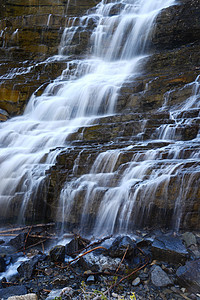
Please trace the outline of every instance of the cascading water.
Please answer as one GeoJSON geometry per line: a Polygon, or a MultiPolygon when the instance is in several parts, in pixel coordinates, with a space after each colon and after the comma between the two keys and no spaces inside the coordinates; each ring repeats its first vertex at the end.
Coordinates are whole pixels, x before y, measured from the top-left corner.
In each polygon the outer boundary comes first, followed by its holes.
{"type": "MultiPolygon", "coordinates": [[[[61,147],[67,147],[67,137],[81,126],[88,126],[97,117],[114,113],[119,91],[124,81],[137,75],[138,67],[143,57],[148,56],[148,43],[155,19],[161,9],[172,5],[175,1],[151,0],[123,0],[119,1],[101,1],[92,13],[73,22],[64,32],[60,47],[59,54],[64,60],[68,50],[73,47],[72,42],[74,36],[78,31],[80,27],[87,27],[91,19],[97,23],[90,39],[92,53],[89,58],[72,61],[67,64],[67,68],[60,77],[47,87],[42,96],[31,98],[23,116],[15,118],[1,125],[0,141],[1,145],[0,157],[1,167],[4,171],[0,176],[0,187],[1,207],[8,211],[11,201],[19,202],[20,215],[22,218],[29,204],[37,197],[37,193],[45,177],[45,172],[54,164],[61,147]]],[[[78,195],[84,193],[84,200],[82,208],[82,215],[79,221],[80,227],[89,227],[95,234],[118,231],[130,231],[132,227],[138,223],[145,225],[151,210],[159,197],[164,202],[176,203],[172,222],[174,227],[179,228],[182,204],[187,196],[184,190],[188,190],[187,185],[193,186],[196,179],[194,169],[198,158],[193,159],[194,154],[192,151],[184,162],[182,152],[188,147],[180,142],[174,143],[169,142],[158,149],[149,149],[148,143],[142,142],[120,149],[102,152],[96,159],[90,173],[66,183],[61,193],[60,201],[63,220],[68,224],[73,207],[77,204],[78,195]],[[119,161],[123,155],[131,152],[132,157],[125,167],[119,165],[119,161]],[[189,179],[183,173],[186,164],[191,164],[191,175],[189,179]],[[91,221],[89,212],[95,205],[97,217],[91,221]],[[181,175],[174,186],[173,178],[180,172],[181,175]],[[169,192],[173,187],[175,200],[170,198],[169,192]],[[177,191],[176,184],[181,185],[182,190],[177,191]]],[[[166,140],[166,129],[160,128],[152,139],[166,140]]],[[[179,108],[179,112],[183,111],[185,107],[179,108]]],[[[191,192],[195,195],[195,189],[191,192]]],[[[190,199],[194,196],[190,193],[190,199]]]]}

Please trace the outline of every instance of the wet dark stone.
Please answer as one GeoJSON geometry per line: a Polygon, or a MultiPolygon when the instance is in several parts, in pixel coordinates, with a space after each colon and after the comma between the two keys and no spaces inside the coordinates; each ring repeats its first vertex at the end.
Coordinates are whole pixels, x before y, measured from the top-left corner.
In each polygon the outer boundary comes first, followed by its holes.
{"type": "Polygon", "coordinates": [[[199,0],[187,1],[179,1],[179,4],[170,7],[162,11],[158,17],[157,20],[152,40],[153,45],[158,49],[172,49],[176,47],[194,42],[200,39],[200,11],[199,0]]]}
{"type": "Polygon", "coordinates": [[[176,273],[178,280],[180,284],[181,285],[188,288],[191,292],[199,293],[200,291],[200,259],[196,260],[187,262],[184,266],[179,267],[176,273]]]}
{"type": "Polygon", "coordinates": [[[12,296],[23,295],[27,294],[27,290],[25,286],[21,285],[22,286],[18,285],[20,286],[13,286],[1,289],[0,290],[0,298],[3,299],[7,299],[7,298],[12,296]]]}
{"type": "Polygon", "coordinates": [[[94,264],[90,263],[89,259],[88,261],[86,257],[81,257],[75,265],[77,264],[80,267],[84,270],[90,270],[94,272],[95,272],[99,271],[97,266],[94,264]]]}
{"type": "Polygon", "coordinates": [[[85,239],[81,238],[75,238],[77,237],[73,238],[67,245],[66,243],[65,249],[66,255],[73,256],[74,256],[73,253],[74,253],[85,248],[89,243],[89,241],[85,239]]]}
{"type": "Polygon", "coordinates": [[[6,285],[7,279],[4,277],[3,277],[0,282],[0,289],[7,287],[7,283],[6,285]]]}
{"type": "Polygon", "coordinates": [[[24,233],[21,233],[19,234],[15,237],[10,240],[10,241],[6,244],[11,246],[13,247],[17,250],[19,250],[23,248],[26,236],[28,235],[24,233]]]}
{"type": "Polygon", "coordinates": [[[170,262],[175,263],[184,263],[188,257],[188,252],[182,241],[179,238],[170,236],[160,236],[155,239],[152,245],[152,249],[153,259],[170,262]]]}
{"type": "Polygon", "coordinates": [[[50,253],[50,257],[51,261],[56,262],[64,262],[65,258],[65,246],[59,245],[51,249],[49,255],[50,253]]]}
{"type": "Polygon", "coordinates": [[[46,255],[35,255],[31,260],[23,262],[17,269],[18,273],[19,273],[20,277],[24,277],[26,279],[30,279],[32,276],[36,266],[39,261],[43,261],[46,257],[46,255]]]}
{"type": "Polygon", "coordinates": [[[2,257],[0,257],[0,272],[4,272],[6,269],[6,263],[4,258],[2,257]]]}
{"type": "Polygon", "coordinates": [[[128,250],[126,254],[126,257],[130,257],[130,256],[134,255],[135,250],[136,248],[136,244],[132,241],[130,237],[126,236],[122,237],[120,236],[116,238],[112,244],[108,249],[107,254],[111,257],[122,257],[125,253],[128,247],[128,250]]]}

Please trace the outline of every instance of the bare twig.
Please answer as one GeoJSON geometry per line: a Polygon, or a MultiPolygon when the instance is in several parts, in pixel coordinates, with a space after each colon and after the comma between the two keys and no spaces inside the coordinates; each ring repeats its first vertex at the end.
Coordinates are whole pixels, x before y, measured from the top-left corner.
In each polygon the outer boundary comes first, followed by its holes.
{"type": "Polygon", "coordinates": [[[87,254],[88,254],[96,250],[101,249],[107,250],[105,247],[99,246],[94,248],[90,250],[89,250],[78,256],[76,258],[69,262],[69,264],[73,263],[74,262],[87,254]]]}
{"type": "Polygon", "coordinates": [[[27,247],[26,250],[36,246],[43,243],[47,241],[47,239],[40,241],[34,244],[27,247]]]}
{"type": "Polygon", "coordinates": [[[26,236],[26,238],[24,244],[24,250],[23,248],[24,252],[23,250],[25,256],[25,251],[26,245],[28,238],[29,235],[32,229],[32,227],[31,227],[28,232],[26,236]]]}
{"type": "Polygon", "coordinates": [[[129,248],[129,245],[128,245],[126,250],[120,263],[116,271],[117,274],[124,260],[126,255],[129,248]]]}
{"type": "Polygon", "coordinates": [[[0,235],[4,235],[4,233],[12,233],[17,231],[30,230],[28,229],[33,228],[48,227],[55,226],[55,223],[49,223],[47,224],[38,224],[29,226],[25,226],[16,228],[9,229],[1,231],[0,230],[0,235]]]}

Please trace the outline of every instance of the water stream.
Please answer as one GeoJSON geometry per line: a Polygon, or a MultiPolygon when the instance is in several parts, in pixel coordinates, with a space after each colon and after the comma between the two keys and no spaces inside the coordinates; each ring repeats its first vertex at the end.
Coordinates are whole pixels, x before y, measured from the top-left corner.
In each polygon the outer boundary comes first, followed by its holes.
{"type": "MultiPolygon", "coordinates": [[[[0,164],[3,171],[0,175],[0,201],[1,207],[5,214],[9,211],[10,203],[20,198],[19,213],[19,221],[23,221],[25,211],[30,201],[34,201],[41,184],[45,177],[45,172],[54,164],[61,147],[67,147],[67,137],[81,126],[91,125],[95,118],[114,114],[120,88],[129,77],[133,78],[138,75],[138,67],[141,63],[143,58],[148,55],[148,41],[157,15],[162,9],[174,4],[174,0],[122,0],[110,1],[102,0],[93,11],[79,20],[74,19],[64,32],[56,59],[69,60],[67,54],[72,44],[73,38],[80,28],[87,28],[91,20],[96,23],[90,39],[91,53],[88,57],[68,62],[67,67],[60,77],[48,86],[40,97],[33,95],[30,100],[23,116],[17,117],[1,124],[0,141],[0,164]],[[75,66],[72,73],[71,66],[75,66]]],[[[158,197],[162,198],[163,202],[174,201],[169,196],[169,191],[172,187],[172,181],[176,174],[180,172],[179,182],[174,185],[181,185],[182,189],[178,192],[176,186],[174,194],[176,198],[174,211],[173,226],[179,228],[182,204],[187,196],[187,185],[193,186],[196,179],[194,170],[199,161],[198,155],[193,152],[183,162],[181,153],[187,148],[187,143],[176,141],[176,129],[183,120],[179,112],[197,107],[199,88],[198,78],[195,83],[196,89],[190,100],[190,107],[184,105],[171,111],[171,118],[175,120],[175,125],[171,127],[167,125],[160,127],[152,140],[167,140],[170,144],[154,150],[147,147],[148,142],[139,142],[123,149],[111,150],[99,154],[89,173],[66,183],[61,193],[60,201],[63,221],[68,221],[73,207],[77,200],[77,195],[82,192],[82,187],[86,191],[80,224],[82,228],[87,222],[95,234],[119,231],[129,231],[131,226],[139,222],[138,215],[142,226],[144,213],[148,215],[147,207],[151,210],[158,197]],[[88,212],[94,204],[100,193],[102,193],[102,199],[99,205],[96,219],[90,222],[88,212]],[[125,170],[117,165],[119,158],[123,153],[133,151],[132,157],[125,170]],[[187,173],[184,177],[182,170],[190,163],[192,176],[188,179],[187,173]],[[138,151],[142,147],[147,150],[138,151]]],[[[195,139],[192,145],[198,144],[195,139]]]]}

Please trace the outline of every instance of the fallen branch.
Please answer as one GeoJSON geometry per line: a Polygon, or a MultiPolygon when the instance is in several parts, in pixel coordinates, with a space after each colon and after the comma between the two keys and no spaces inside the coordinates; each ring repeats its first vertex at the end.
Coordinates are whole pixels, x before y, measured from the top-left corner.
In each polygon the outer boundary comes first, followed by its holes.
{"type": "Polygon", "coordinates": [[[7,282],[1,282],[2,284],[13,285],[18,285],[20,283],[7,282]]]}
{"type": "Polygon", "coordinates": [[[56,240],[54,239],[59,239],[57,237],[53,236],[48,236],[33,234],[28,235],[33,238],[41,238],[52,239],[56,240]]]}
{"type": "MultiPolygon", "coordinates": [[[[146,267],[149,262],[149,258],[147,257],[145,258],[147,259],[145,263],[146,264],[144,264],[140,267],[136,269],[129,274],[124,277],[117,282],[112,285],[108,290],[111,291],[114,287],[118,286],[121,282],[130,277],[134,274],[141,270],[142,269],[146,267]]],[[[141,250],[140,248],[139,250],[141,250]]]]}
{"type": "Polygon", "coordinates": [[[36,246],[43,243],[47,241],[47,239],[40,241],[34,244],[27,247],[26,250],[36,246]]]}
{"type": "Polygon", "coordinates": [[[92,249],[85,252],[77,257],[68,263],[70,264],[74,262],[87,254],[88,254],[96,250],[101,249],[108,250],[104,247],[100,246],[97,247],[92,249]]]}
{"type": "Polygon", "coordinates": [[[117,274],[124,260],[126,255],[129,248],[129,245],[128,245],[126,250],[120,263],[116,271],[117,274]]]}
{"type": "Polygon", "coordinates": [[[43,289],[44,292],[49,293],[51,292],[51,290],[43,289]]]}
{"type": "Polygon", "coordinates": [[[1,231],[0,230],[0,235],[4,234],[3,235],[5,234],[3,233],[9,233],[10,231],[10,233],[18,231],[29,230],[30,228],[34,228],[47,227],[55,226],[55,223],[49,223],[47,224],[38,224],[29,226],[25,226],[16,228],[9,229],[1,231]]]}
{"type": "Polygon", "coordinates": [[[26,236],[26,238],[24,244],[24,250],[23,248],[24,252],[23,250],[25,256],[25,251],[26,245],[28,238],[29,235],[32,229],[32,227],[31,227],[28,232],[26,236]]]}
{"type": "Polygon", "coordinates": [[[67,263],[68,264],[64,266],[60,266],[59,268],[64,269],[68,267],[73,263],[82,257],[96,250],[101,249],[107,250],[107,249],[101,246],[94,248],[85,252],[82,254],[78,256],[74,259],[67,263]]]}

